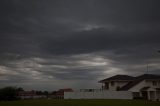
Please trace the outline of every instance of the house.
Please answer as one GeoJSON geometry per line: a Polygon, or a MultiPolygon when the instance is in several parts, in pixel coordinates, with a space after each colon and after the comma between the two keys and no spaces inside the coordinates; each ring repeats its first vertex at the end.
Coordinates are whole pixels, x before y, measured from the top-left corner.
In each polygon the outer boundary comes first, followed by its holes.
{"type": "Polygon", "coordinates": [[[135,80],[133,79],[135,78],[127,75],[115,75],[117,76],[113,76],[109,78],[107,78],[98,82],[102,83],[102,89],[109,90],[118,90],[125,85],[131,81],[135,80]]]}
{"type": "Polygon", "coordinates": [[[73,89],[69,88],[64,88],[66,89],[59,89],[58,91],[54,91],[52,94],[52,98],[59,99],[63,99],[64,97],[64,92],[73,92],[73,89]]]}
{"type": "Polygon", "coordinates": [[[102,90],[107,90],[124,91],[131,91],[133,96],[133,98],[141,98],[149,100],[160,100],[160,75],[146,74],[145,74],[135,77],[130,76],[126,75],[119,75],[113,76],[109,78],[104,79],[98,82],[101,83],[102,83],[102,90]]]}
{"type": "Polygon", "coordinates": [[[80,89],[80,92],[95,92],[100,91],[100,89],[80,89]]]}
{"type": "Polygon", "coordinates": [[[36,91],[32,90],[33,91],[22,91],[18,92],[18,97],[22,99],[34,99],[47,98],[47,96],[45,95],[38,95],[36,91]]]}

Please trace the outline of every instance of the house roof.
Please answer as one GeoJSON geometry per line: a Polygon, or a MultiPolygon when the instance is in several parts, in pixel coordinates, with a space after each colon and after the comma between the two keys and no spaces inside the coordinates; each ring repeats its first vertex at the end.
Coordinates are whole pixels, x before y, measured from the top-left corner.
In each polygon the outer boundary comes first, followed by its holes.
{"type": "Polygon", "coordinates": [[[160,90],[160,88],[153,88],[148,86],[147,88],[147,86],[142,88],[141,87],[140,91],[155,91],[160,90]]]}
{"type": "Polygon", "coordinates": [[[18,94],[20,96],[30,96],[37,95],[35,91],[19,91],[18,94]]]}
{"type": "Polygon", "coordinates": [[[60,89],[57,91],[56,91],[54,95],[58,95],[56,96],[60,95],[58,96],[64,96],[64,92],[73,92],[73,89],[69,88],[64,88],[66,89],[60,89]]]}
{"type": "Polygon", "coordinates": [[[156,88],[156,90],[160,90],[160,88],[156,88]]]}
{"type": "Polygon", "coordinates": [[[139,90],[141,91],[146,91],[151,87],[148,86],[146,87],[144,87],[139,90]]]}
{"type": "Polygon", "coordinates": [[[141,75],[137,77],[135,77],[133,81],[131,81],[127,84],[120,88],[120,90],[128,90],[139,83],[144,80],[160,80],[160,75],[148,74],[144,74],[142,75],[141,75]]]}
{"type": "Polygon", "coordinates": [[[66,89],[60,89],[57,91],[62,92],[73,92],[73,89],[69,88],[64,88],[66,89]]]}
{"type": "Polygon", "coordinates": [[[145,74],[141,75],[135,78],[138,79],[142,79],[145,80],[143,79],[148,80],[160,80],[160,75],[148,74],[145,74]]]}
{"type": "Polygon", "coordinates": [[[116,75],[111,77],[98,81],[101,83],[103,83],[109,81],[130,81],[134,79],[134,77],[126,75],[116,75]]]}

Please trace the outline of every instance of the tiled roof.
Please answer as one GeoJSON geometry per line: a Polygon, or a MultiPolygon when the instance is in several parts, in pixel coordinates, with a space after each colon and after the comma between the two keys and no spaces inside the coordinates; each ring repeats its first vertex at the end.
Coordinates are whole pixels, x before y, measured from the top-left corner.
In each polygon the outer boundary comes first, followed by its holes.
{"type": "Polygon", "coordinates": [[[64,92],[73,92],[73,89],[69,88],[65,88],[67,89],[60,89],[57,91],[64,92]]]}
{"type": "Polygon", "coordinates": [[[148,74],[144,74],[135,78],[138,79],[144,79],[148,80],[159,79],[160,81],[160,75],[148,74]]]}
{"type": "Polygon", "coordinates": [[[98,82],[100,82],[101,83],[109,81],[130,81],[134,79],[134,77],[126,75],[117,75],[115,76],[114,76],[104,79],[98,82]]]}

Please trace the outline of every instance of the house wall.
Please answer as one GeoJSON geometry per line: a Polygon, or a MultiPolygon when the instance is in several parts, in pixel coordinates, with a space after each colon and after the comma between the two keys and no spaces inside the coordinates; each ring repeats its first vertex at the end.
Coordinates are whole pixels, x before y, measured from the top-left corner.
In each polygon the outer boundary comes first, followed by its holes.
{"type": "Polygon", "coordinates": [[[33,96],[19,96],[19,98],[24,99],[38,99],[43,98],[47,98],[47,96],[43,95],[35,95],[33,96]]]}
{"type": "Polygon", "coordinates": [[[133,87],[128,90],[129,91],[135,92],[139,92],[141,88],[146,87],[146,83],[144,79],[143,81],[142,81],[133,87]]]}
{"type": "Polygon", "coordinates": [[[115,91],[103,90],[105,91],[91,92],[65,92],[64,95],[64,99],[133,99],[132,94],[132,92],[128,91],[115,91]]]}
{"type": "Polygon", "coordinates": [[[147,80],[146,83],[146,85],[151,87],[154,88],[160,88],[160,81],[155,81],[154,82],[158,83],[156,84],[158,85],[153,85],[153,81],[150,81],[152,80],[147,80]]]}
{"type": "Polygon", "coordinates": [[[157,91],[157,97],[160,102],[160,91],[157,91]]]}
{"type": "Polygon", "coordinates": [[[160,86],[160,85],[158,81],[156,86],[154,86],[152,81],[150,81],[146,80],[148,81],[144,80],[142,81],[133,87],[128,90],[129,91],[135,92],[139,92],[141,88],[149,86],[149,87],[154,88],[159,88],[160,86]]]}

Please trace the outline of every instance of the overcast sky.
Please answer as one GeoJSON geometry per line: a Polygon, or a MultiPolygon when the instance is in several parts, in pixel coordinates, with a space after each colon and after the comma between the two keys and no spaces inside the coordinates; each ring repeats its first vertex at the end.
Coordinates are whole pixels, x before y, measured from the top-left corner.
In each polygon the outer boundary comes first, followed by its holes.
{"type": "Polygon", "coordinates": [[[73,88],[77,89],[84,88],[99,88],[102,86],[96,82],[100,80],[117,74],[125,74],[134,76],[146,73],[147,71],[147,62],[149,65],[149,74],[160,74],[160,53],[156,52],[160,49],[160,0],[0,0],[0,87],[9,86],[20,86],[26,89],[51,90],[55,90],[61,88],[73,88]]]}

